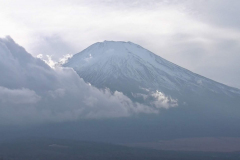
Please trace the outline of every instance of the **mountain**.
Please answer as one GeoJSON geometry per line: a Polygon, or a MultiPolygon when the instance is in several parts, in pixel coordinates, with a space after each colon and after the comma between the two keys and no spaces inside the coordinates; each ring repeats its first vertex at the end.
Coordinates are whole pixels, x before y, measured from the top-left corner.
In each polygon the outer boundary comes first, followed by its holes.
{"type": "Polygon", "coordinates": [[[155,92],[157,90],[176,99],[186,102],[189,97],[196,98],[214,95],[214,96],[231,97],[240,97],[240,90],[235,88],[229,87],[194,73],[170,62],[140,46],[131,42],[123,42],[105,41],[103,42],[99,42],[92,45],[86,49],[70,58],[63,66],[72,68],[87,82],[99,88],[108,88],[113,91],[120,91],[135,100],[136,100],[137,95],[139,99],[139,93],[144,94],[155,92]]]}
{"type": "MultiPolygon", "coordinates": [[[[137,119],[117,120],[115,124],[109,123],[104,127],[110,132],[116,134],[104,138],[113,141],[155,141],[160,139],[164,139],[198,137],[237,137],[240,130],[238,123],[240,119],[240,90],[236,88],[230,87],[199,75],[170,62],[140,46],[131,42],[123,42],[106,41],[95,43],[81,52],[76,54],[71,58],[62,66],[73,68],[78,74],[85,81],[98,88],[109,88],[112,92],[117,91],[122,92],[134,101],[151,106],[160,108],[160,114],[154,115],[139,115],[137,119]]],[[[100,125],[96,124],[96,128],[101,128],[100,125]]]]}

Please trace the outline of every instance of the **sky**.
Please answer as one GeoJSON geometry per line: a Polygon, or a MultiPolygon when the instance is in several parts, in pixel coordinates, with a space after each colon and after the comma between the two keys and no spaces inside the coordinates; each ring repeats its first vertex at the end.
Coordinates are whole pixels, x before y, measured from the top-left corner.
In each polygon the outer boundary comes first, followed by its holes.
{"type": "Polygon", "coordinates": [[[0,38],[9,35],[19,44],[35,57],[40,54],[45,56],[50,55],[56,62],[65,55],[78,53],[93,43],[106,40],[123,41],[129,41],[138,44],[160,56],[172,62],[199,74],[228,85],[235,87],[240,88],[240,52],[240,12],[239,8],[240,4],[239,0],[166,0],[66,0],[7,0],[0,0],[0,38]]]}

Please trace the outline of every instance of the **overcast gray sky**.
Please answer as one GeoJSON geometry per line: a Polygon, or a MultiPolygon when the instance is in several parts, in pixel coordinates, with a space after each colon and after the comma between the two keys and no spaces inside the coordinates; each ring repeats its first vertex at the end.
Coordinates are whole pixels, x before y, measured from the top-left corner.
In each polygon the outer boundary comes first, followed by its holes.
{"type": "Polygon", "coordinates": [[[240,88],[240,15],[240,0],[143,0],[58,0],[0,0],[0,38],[9,35],[19,44],[26,48],[26,50],[36,57],[38,54],[51,55],[56,60],[67,54],[74,54],[82,50],[95,42],[107,40],[126,41],[131,41],[138,44],[168,60],[192,71],[228,85],[240,88]]]}

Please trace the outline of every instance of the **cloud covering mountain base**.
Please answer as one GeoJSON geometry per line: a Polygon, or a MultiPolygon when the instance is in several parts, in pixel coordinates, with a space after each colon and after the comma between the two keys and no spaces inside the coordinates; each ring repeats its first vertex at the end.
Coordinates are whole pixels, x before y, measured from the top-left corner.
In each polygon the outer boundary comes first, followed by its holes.
{"type": "MultiPolygon", "coordinates": [[[[107,89],[103,90],[100,90],[86,83],[70,68],[57,68],[53,69],[40,59],[32,57],[25,49],[16,44],[9,36],[0,40],[0,71],[1,75],[0,82],[0,124],[12,124],[50,122],[72,121],[73,120],[89,118],[107,118],[124,117],[140,113],[153,113],[155,114],[159,112],[159,106],[160,100],[157,107],[155,106],[148,106],[138,103],[134,103],[127,97],[120,92],[117,91],[113,93],[107,89]]],[[[160,95],[165,99],[164,95],[160,95]]],[[[166,104],[162,104],[165,108],[166,104]]]]}

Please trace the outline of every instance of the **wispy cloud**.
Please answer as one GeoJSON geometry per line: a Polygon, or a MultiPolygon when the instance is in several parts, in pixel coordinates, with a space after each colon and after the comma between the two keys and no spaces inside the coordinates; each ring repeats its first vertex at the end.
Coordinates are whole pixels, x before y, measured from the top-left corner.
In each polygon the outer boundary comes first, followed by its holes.
{"type": "Polygon", "coordinates": [[[37,95],[34,91],[28,89],[22,88],[24,89],[10,89],[3,87],[0,86],[0,102],[2,102],[4,104],[23,104],[36,103],[41,100],[41,97],[37,95]]]}

